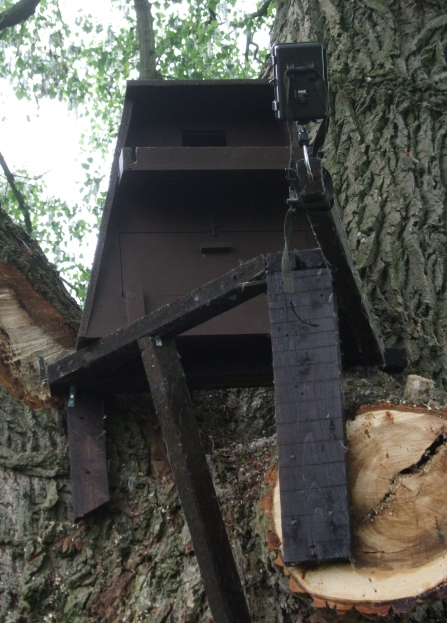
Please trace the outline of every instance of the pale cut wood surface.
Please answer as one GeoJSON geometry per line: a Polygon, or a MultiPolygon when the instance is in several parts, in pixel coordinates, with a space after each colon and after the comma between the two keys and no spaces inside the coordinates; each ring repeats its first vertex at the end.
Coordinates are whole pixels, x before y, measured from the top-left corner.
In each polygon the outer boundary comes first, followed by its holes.
{"type": "Polygon", "coordinates": [[[59,311],[38,292],[34,289],[25,276],[14,266],[0,262],[0,382],[17,398],[24,401],[28,406],[37,409],[50,406],[51,396],[47,380],[47,366],[71,352],[75,345],[74,335],[59,311]]]}
{"type": "MultiPolygon", "coordinates": [[[[347,425],[349,452],[348,469],[352,499],[352,516],[354,544],[352,563],[326,565],[306,570],[302,567],[286,567],[290,573],[292,590],[310,593],[318,604],[332,603],[339,611],[355,606],[362,611],[386,614],[391,604],[399,610],[410,609],[416,598],[444,584],[447,578],[447,514],[445,493],[447,486],[447,419],[433,412],[406,411],[390,408],[363,413],[347,425]]],[[[280,520],[280,487],[275,486],[272,504],[273,529],[281,541],[282,535],[280,520]]]]}

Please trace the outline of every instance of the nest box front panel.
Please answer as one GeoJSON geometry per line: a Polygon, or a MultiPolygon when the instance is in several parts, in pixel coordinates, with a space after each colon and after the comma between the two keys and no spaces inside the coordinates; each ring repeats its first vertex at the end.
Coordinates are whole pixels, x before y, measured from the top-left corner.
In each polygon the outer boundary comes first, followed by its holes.
{"type": "MultiPolygon", "coordinates": [[[[144,202],[138,192],[122,208],[119,229],[123,296],[132,298],[135,316],[128,316],[127,323],[137,319],[142,312],[147,313],[186,294],[190,291],[232,269],[240,263],[261,254],[278,251],[283,243],[283,223],[286,206],[278,199],[277,186],[270,176],[201,173],[196,172],[166,176],[165,183],[159,180],[152,185],[151,201],[144,202]]],[[[265,296],[261,296],[188,332],[192,335],[264,334],[270,332],[267,307],[265,296]]],[[[299,219],[292,240],[294,247],[308,248],[309,242],[305,223],[299,219]]],[[[127,304],[128,313],[132,313],[127,304]]]]}
{"type": "MultiPolygon", "coordinates": [[[[149,81],[129,83],[125,108],[126,126],[122,125],[108,200],[109,212],[103,219],[99,245],[86,305],[80,338],[95,339],[107,335],[234,268],[240,263],[258,255],[277,252],[284,246],[283,230],[288,188],[284,173],[289,157],[287,125],[276,120],[271,108],[272,90],[265,81],[228,81],[178,82],[149,81]]],[[[208,340],[207,345],[215,344],[218,338],[268,336],[270,329],[266,296],[261,296],[188,332],[187,336],[208,340]]],[[[304,215],[297,218],[290,248],[306,249],[317,245],[304,215]]],[[[252,349],[256,350],[256,343],[250,342],[252,349]]]]}

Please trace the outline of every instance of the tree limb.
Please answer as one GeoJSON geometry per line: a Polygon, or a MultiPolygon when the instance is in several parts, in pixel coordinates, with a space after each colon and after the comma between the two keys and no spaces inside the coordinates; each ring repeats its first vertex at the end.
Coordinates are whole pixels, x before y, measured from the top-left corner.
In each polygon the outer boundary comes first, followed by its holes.
{"type": "Polygon", "coordinates": [[[267,13],[269,6],[272,4],[273,0],[265,0],[259,9],[255,12],[249,15],[249,18],[254,19],[252,18],[264,17],[267,13]]]}
{"type": "Polygon", "coordinates": [[[0,164],[5,174],[7,180],[16,198],[25,221],[25,228],[28,234],[32,235],[32,227],[29,209],[22,194],[15,184],[15,180],[14,176],[9,169],[5,160],[2,154],[0,152],[0,164]]]}
{"type": "Polygon", "coordinates": [[[270,6],[274,0],[265,0],[261,6],[256,12],[246,15],[243,19],[238,22],[234,22],[233,25],[237,28],[247,26],[247,21],[252,20],[258,18],[265,17],[270,6]]]}
{"type": "Polygon", "coordinates": [[[26,20],[34,14],[37,7],[41,0],[19,0],[18,2],[8,9],[0,13],[0,31],[4,30],[4,29],[21,23],[26,20]]]}
{"type": "Polygon", "coordinates": [[[140,67],[139,78],[143,80],[146,79],[153,79],[158,78],[156,70],[155,35],[154,36],[153,17],[151,11],[151,5],[148,0],[134,0],[137,22],[137,29],[139,42],[140,58],[140,67]]]}

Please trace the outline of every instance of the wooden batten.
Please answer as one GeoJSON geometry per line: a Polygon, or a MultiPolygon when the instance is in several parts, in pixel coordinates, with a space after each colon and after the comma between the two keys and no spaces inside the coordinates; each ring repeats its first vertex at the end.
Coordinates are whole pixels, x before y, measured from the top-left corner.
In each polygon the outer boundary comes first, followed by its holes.
{"type": "MultiPolygon", "coordinates": [[[[318,607],[331,606],[342,612],[355,608],[364,613],[388,614],[390,607],[397,612],[409,612],[418,600],[432,593],[444,594],[447,578],[447,554],[445,550],[447,535],[447,518],[445,512],[445,492],[447,485],[447,420],[445,415],[424,409],[411,409],[389,405],[364,410],[347,424],[348,460],[348,471],[352,501],[353,545],[352,559],[349,563],[327,564],[311,568],[286,566],[285,570],[290,579],[290,586],[293,591],[309,593],[318,607]]],[[[272,547],[282,543],[283,535],[280,510],[281,493],[276,472],[268,474],[273,490],[263,503],[272,521],[272,547]]],[[[277,564],[283,565],[281,546],[277,564]]]]}
{"type": "Polygon", "coordinates": [[[73,509],[76,522],[109,501],[108,474],[106,455],[103,403],[102,398],[96,394],[81,389],[77,390],[73,387],[70,393],[67,409],[67,420],[70,454],[70,474],[72,486],[73,509]]]}
{"type": "Polygon", "coordinates": [[[268,272],[268,295],[271,327],[275,392],[275,407],[278,441],[279,475],[281,486],[281,516],[284,560],[289,563],[322,562],[337,559],[348,559],[351,553],[350,521],[345,461],[345,441],[338,329],[338,323],[330,273],[323,265],[323,258],[320,252],[319,267],[293,271],[294,293],[284,293],[282,272],[268,272]]]}
{"type": "Polygon", "coordinates": [[[265,257],[259,256],[183,297],[147,315],[128,326],[82,349],[50,366],[49,371],[50,386],[55,393],[68,390],[70,385],[81,383],[85,386],[104,383],[104,377],[112,375],[119,366],[130,365],[135,358],[135,352],[139,356],[137,340],[148,335],[167,337],[173,337],[245,302],[266,290],[265,271],[265,257]]]}

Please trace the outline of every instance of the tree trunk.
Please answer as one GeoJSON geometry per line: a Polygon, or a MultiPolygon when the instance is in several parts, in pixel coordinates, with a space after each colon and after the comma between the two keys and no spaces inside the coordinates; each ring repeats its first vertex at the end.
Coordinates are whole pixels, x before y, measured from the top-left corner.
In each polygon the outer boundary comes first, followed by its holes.
{"type": "Polygon", "coordinates": [[[447,386],[446,347],[447,306],[446,301],[446,221],[447,147],[446,115],[447,93],[445,85],[447,30],[445,3],[441,0],[376,0],[366,3],[361,0],[277,0],[277,14],[273,37],[274,42],[319,40],[326,46],[328,55],[331,114],[329,134],[324,149],[324,161],[334,180],[335,194],[356,260],[388,347],[406,346],[411,369],[447,386]]]}
{"type": "Polygon", "coordinates": [[[7,28],[20,24],[25,21],[34,14],[36,9],[40,2],[40,0],[20,0],[0,13],[0,31],[7,28]]]}
{"type": "MultiPolygon", "coordinates": [[[[447,482],[447,412],[412,409],[402,406],[383,405],[365,410],[348,423],[347,431],[351,502],[351,518],[353,526],[353,549],[351,562],[318,566],[314,568],[290,567],[286,570],[290,577],[290,587],[292,591],[311,594],[316,604],[324,605],[328,603],[341,613],[354,607],[361,612],[387,614],[390,608],[408,613],[422,597],[437,589],[443,592],[447,577],[447,558],[445,544],[447,533],[447,517],[445,512],[444,493],[447,482]]],[[[272,470],[270,479],[274,488],[265,503],[273,519],[272,529],[278,540],[282,541],[280,490],[276,472],[272,470]]]]}
{"type": "Polygon", "coordinates": [[[139,55],[140,61],[139,78],[142,80],[154,79],[158,78],[156,70],[156,60],[155,39],[153,22],[153,18],[151,10],[151,4],[146,0],[134,0],[136,14],[139,45],[139,55]]]}
{"type": "MultiPolygon", "coordinates": [[[[185,524],[157,418],[149,396],[105,397],[105,424],[111,504],[84,521],[74,525],[64,406],[49,398],[44,374],[40,374],[39,355],[45,362],[58,355],[58,350],[73,347],[79,311],[34,242],[1,212],[0,227],[1,326],[0,339],[3,369],[0,381],[0,623],[38,623],[45,621],[80,623],[140,623],[144,621],[178,623],[211,623],[211,616],[189,534],[185,524]]],[[[263,478],[277,464],[273,393],[271,389],[194,392],[192,398],[221,509],[253,621],[260,623],[327,623],[339,620],[333,610],[325,608],[315,611],[311,598],[291,590],[289,579],[277,562],[276,543],[268,531],[270,522],[260,503],[271,487],[263,478]]],[[[397,404],[404,398],[402,384],[382,372],[363,370],[345,375],[345,402],[352,413],[367,398],[376,403],[388,399],[397,404]]],[[[443,600],[416,602],[412,620],[417,622],[442,620],[444,605],[443,600]]],[[[439,521],[439,529],[429,529],[435,560],[441,550],[438,536],[445,526],[439,521]]],[[[436,429],[423,439],[422,453],[441,432],[436,429]]],[[[377,620],[356,612],[349,614],[350,621],[377,620]]],[[[422,398],[436,406],[442,395],[422,398]]],[[[400,436],[414,429],[411,423],[400,436]]]]}
{"type": "MultiPolygon", "coordinates": [[[[122,623],[210,623],[211,618],[188,530],[185,525],[157,419],[149,396],[106,397],[105,424],[111,504],[85,521],[73,524],[64,406],[50,399],[45,382],[45,362],[57,357],[59,352],[73,347],[79,312],[63,288],[56,273],[29,237],[0,213],[0,623],[122,623]]],[[[334,178],[337,199],[373,306],[379,317],[388,346],[406,345],[413,370],[438,381],[445,380],[445,185],[447,180],[445,134],[445,97],[439,78],[443,70],[447,18],[442,15],[443,1],[416,2],[319,0],[278,1],[275,40],[319,39],[327,45],[330,67],[332,118],[324,163],[334,178]]],[[[290,588],[290,579],[277,563],[277,540],[260,503],[272,487],[263,479],[276,465],[275,421],[271,389],[194,392],[192,399],[225,522],[253,621],[257,623],[347,623],[373,621],[416,623],[446,621],[447,603],[440,597],[421,597],[411,602],[411,614],[378,616],[353,610],[342,617],[324,603],[316,611],[311,598],[290,588]]],[[[377,499],[366,501],[362,516],[375,509],[380,520],[389,521],[382,503],[388,492],[390,505],[403,501],[406,481],[436,484],[445,491],[444,479],[429,480],[429,470],[444,462],[442,430],[438,428],[420,437],[411,463],[392,467],[391,479],[396,476],[395,488],[373,489],[377,499]],[[401,473],[414,464],[422,473],[401,473]],[[430,460],[418,465],[427,448],[430,460]]],[[[368,369],[345,373],[345,404],[351,417],[362,403],[390,401],[398,407],[408,400],[403,393],[402,380],[368,369]]],[[[424,542],[430,544],[432,561],[443,555],[445,518],[430,515],[424,542]]],[[[435,412],[446,396],[431,389],[433,395],[417,399],[435,412]]],[[[357,601],[319,593],[322,602],[350,605],[357,601]]],[[[415,429],[410,416],[398,436],[410,440],[415,429]]],[[[374,565],[394,565],[377,551],[374,565]]],[[[415,563],[422,562],[416,536],[415,563]]],[[[379,535],[389,538],[386,522],[379,535]]],[[[398,519],[406,520],[404,504],[398,519]]],[[[316,593],[308,583],[301,589],[316,593]]]]}

